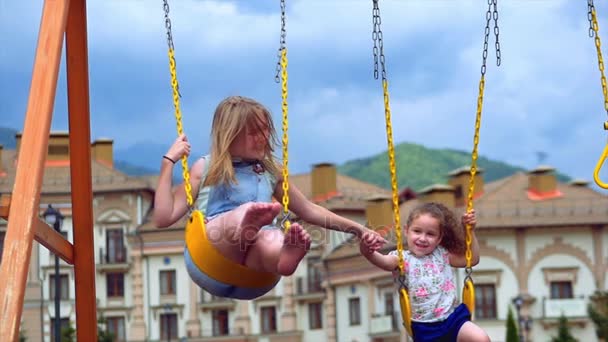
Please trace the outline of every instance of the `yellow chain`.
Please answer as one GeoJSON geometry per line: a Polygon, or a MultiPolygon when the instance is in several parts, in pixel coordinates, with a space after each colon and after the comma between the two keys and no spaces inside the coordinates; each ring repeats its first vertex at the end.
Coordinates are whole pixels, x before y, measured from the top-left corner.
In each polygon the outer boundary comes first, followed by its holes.
{"type": "Polygon", "coordinates": [[[403,236],[402,238],[399,204],[398,184],[397,181],[395,156],[393,139],[393,135],[390,104],[389,98],[388,81],[384,78],[382,81],[383,89],[385,112],[386,130],[388,146],[389,164],[391,183],[393,207],[393,211],[395,223],[395,230],[397,241],[397,250],[399,270],[401,275],[404,275],[405,269],[403,254],[403,236]]]}
{"type": "MultiPolygon", "coordinates": [[[[178,136],[183,134],[182,117],[180,106],[179,86],[177,78],[176,65],[174,53],[173,49],[169,48],[168,52],[169,60],[169,64],[171,76],[171,82],[173,90],[173,101],[175,109],[175,115],[177,127],[178,136]]],[[[191,208],[193,205],[193,200],[191,188],[187,157],[188,156],[184,155],[181,160],[183,172],[184,185],[186,194],[188,207],[191,208]]]]}
{"type": "MultiPolygon", "coordinates": [[[[604,99],[604,107],[608,114],[608,91],[606,79],[604,72],[604,66],[602,54],[601,49],[601,41],[599,35],[599,25],[597,21],[596,12],[594,6],[591,10],[592,22],[592,29],[595,34],[595,44],[597,53],[598,61],[598,66],[600,71],[601,77],[602,90],[604,99]]],[[[598,161],[594,170],[594,179],[597,185],[605,189],[608,189],[608,184],[601,181],[599,174],[601,168],[608,155],[608,143],[598,161]]],[[[608,130],[608,120],[604,124],[604,130],[608,130]]]]}
{"type": "MultiPolygon", "coordinates": [[[[282,200],[284,217],[287,217],[289,210],[289,179],[288,156],[288,104],[287,100],[288,92],[287,83],[288,79],[287,66],[288,62],[287,55],[287,48],[283,48],[281,51],[281,57],[280,62],[281,66],[282,92],[282,128],[283,132],[282,139],[283,165],[282,171],[283,177],[283,181],[282,185],[283,193],[282,200]]],[[[288,231],[291,224],[289,220],[285,220],[283,230],[288,231]]]]}
{"type": "MultiPolygon", "coordinates": [[[[477,108],[475,126],[474,139],[470,172],[469,187],[468,191],[466,211],[468,212],[473,209],[473,200],[475,185],[475,177],[477,170],[478,148],[482,109],[483,105],[483,99],[485,84],[485,76],[482,74],[479,84],[479,91],[477,103],[477,108]]],[[[471,268],[472,258],[472,252],[471,248],[472,240],[472,227],[470,224],[466,224],[465,232],[466,234],[465,238],[466,248],[465,255],[467,268],[471,268]]]]}

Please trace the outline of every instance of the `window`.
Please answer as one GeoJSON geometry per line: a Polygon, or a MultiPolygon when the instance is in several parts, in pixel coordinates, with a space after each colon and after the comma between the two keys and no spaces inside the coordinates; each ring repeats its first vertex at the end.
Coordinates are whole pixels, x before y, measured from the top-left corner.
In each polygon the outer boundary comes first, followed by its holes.
{"type": "Polygon", "coordinates": [[[106,232],[106,252],[105,261],[109,263],[121,263],[126,261],[126,251],[124,246],[123,231],[122,229],[108,229],[106,232]]]}
{"type": "Polygon", "coordinates": [[[354,325],[359,325],[361,324],[360,303],[360,298],[356,297],[358,298],[350,298],[349,301],[349,321],[351,326],[354,325]]]}
{"type": "Polygon", "coordinates": [[[178,339],[177,318],[177,314],[172,313],[170,314],[160,314],[160,320],[161,328],[160,326],[161,334],[161,340],[178,339]]]}
{"type": "Polygon", "coordinates": [[[383,313],[387,316],[392,316],[395,312],[394,308],[394,304],[393,293],[391,292],[385,292],[384,295],[385,312],[383,313]]]}
{"type": "Polygon", "coordinates": [[[176,275],[175,270],[165,270],[160,272],[160,287],[161,295],[176,295],[176,275]]]}
{"type": "Polygon", "coordinates": [[[321,329],[323,328],[322,319],[322,304],[321,302],[318,302],[314,303],[309,303],[308,307],[309,315],[309,327],[311,330],[314,329],[321,329]]]}
{"type": "MultiPolygon", "coordinates": [[[[59,274],[60,282],[60,299],[63,300],[69,300],[69,280],[68,275],[59,274]]],[[[55,279],[56,279],[55,275],[50,275],[49,280],[49,290],[50,288],[49,298],[54,301],[56,292],[55,285],[55,279]]]]}
{"type": "Polygon", "coordinates": [[[277,331],[276,320],[276,308],[273,306],[266,307],[261,307],[261,317],[262,315],[261,324],[261,329],[262,333],[271,333],[277,331]]]}
{"type": "Polygon", "coordinates": [[[321,284],[322,280],[321,271],[317,266],[320,262],[320,258],[309,258],[307,264],[307,270],[308,292],[321,292],[322,290],[321,284]]]}
{"type": "Polygon", "coordinates": [[[497,319],[496,306],[496,295],[495,284],[476,284],[475,297],[475,315],[477,319],[497,319]]]}
{"type": "Polygon", "coordinates": [[[2,260],[3,249],[5,238],[6,233],[5,231],[1,231],[0,234],[0,263],[2,260]]]}
{"type": "MultiPolygon", "coordinates": [[[[61,330],[67,329],[71,326],[70,319],[68,318],[60,318],[60,322],[61,330]]],[[[55,338],[55,319],[53,318],[51,318],[51,341],[54,342],[58,342],[55,338]]]]}
{"type": "Polygon", "coordinates": [[[224,309],[218,309],[212,311],[213,336],[217,336],[228,335],[229,333],[228,310],[224,309]]]}
{"type": "Polygon", "coordinates": [[[124,297],[124,273],[107,273],[106,277],[107,283],[107,297],[124,297]]]}
{"type": "Polygon", "coordinates": [[[551,291],[550,295],[551,299],[558,299],[573,298],[572,282],[568,281],[555,281],[550,283],[550,291],[551,291]]]}
{"type": "Polygon", "coordinates": [[[126,341],[125,325],[125,321],[124,317],[107,317],[106,319],[107,331],[113,335],[113,341],[119,342],[120,341],[126,341]]]}

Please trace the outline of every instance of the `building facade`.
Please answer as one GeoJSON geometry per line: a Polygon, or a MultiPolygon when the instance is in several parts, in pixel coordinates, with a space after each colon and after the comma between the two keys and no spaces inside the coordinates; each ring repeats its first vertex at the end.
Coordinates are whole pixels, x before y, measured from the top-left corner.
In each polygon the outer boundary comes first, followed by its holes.
{"type": "MultiPolygon", "coordinates": [[[[305,225],[313,239],[312,248],[293,276],[283,278],[271,292],[252,301],[240,301],[214,297],[197,287],[188,277],[183,258],[185,220],[165,229],[156,229],[151,222],[156,177],[130,177],[114,169],[112,140],[101,139],[92,143],[95,248],[97,283],[91,294],[96,296],[100,327],[113,333],[118,341],[375,341],[405,341],[406,336],[402,327],[397,294],[391,274],[375,268],[359,255],[357,241],[344,234],[305,225]]],[[[561,313],[568,317],[572,334],[581,341],[596,341],[594,326],[587,317],[586,308],[596,290],[606,290],[608,261],[608,197],[592,189],[584,182],[559,183],[552,168],[541,167],[526,173],[519,173],[501,180],[484,184],[482,172],[476,182],[475,205],[478,215],[477,233],[481,249],[481,263],[475,267],[473,276],[476,286],[476,322],[489,333],[492,341],[504,341],[507,311],[514,298],[521,298],[518,314],[526,341],[546,341],[556,334],[556,323],[561,313]]],[[[394,250],[394,230],[390,194],[387,190],[339,174],[331,163],[314,165],[310,173],[290,176],[291,182],[316,203],[388,235],[392,242],[384,251],[394,250]]],[[[52,341],[54,316],[54,256],[34,241],[21,327],[29,341],[52,341]]],[[[69,192],[69,151],[67,133],[55,133],[51,136],[41,198],[41,214],[49,203],[66,217],[62,229],[71,241],[71,206],[69,192]]],[[[449,174],[447,184],[435,185],[414,194],[410,190],[402,193],[400,211],[404,223],[411,208],[421,201],[439,201],[462,213],[468,189],[468,170],[460,169],[449,174]]],[[[73,268],[61,261],[60,274],[61,321],[63,325],[75,324],[73,268]]],[[[17,151],[0,149],[0,193],[11,193],[17,151]]],[[[6,222],[0,220],[0,241],[4,236],[6,222]]],[[[458,279],[461,284],[465,273],[458,269],[458,279]]]]}

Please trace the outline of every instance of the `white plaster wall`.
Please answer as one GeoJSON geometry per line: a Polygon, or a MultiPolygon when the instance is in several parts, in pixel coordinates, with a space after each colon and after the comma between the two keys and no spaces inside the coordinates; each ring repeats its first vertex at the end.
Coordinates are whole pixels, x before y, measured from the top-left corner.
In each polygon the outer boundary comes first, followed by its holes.
{"type": "MultiPolygon", "coordinates": [[[[535,235],[529,234],[525,236],[525,244],[526,248],[525,253],[526,260],[529,260],[536,251],[545,247],[553,243],[554,239],[557,235],[545,234],[541,235],[533,234],[535,235]]],[[[514,254],[514,259],[518,255],[514,254]]]]}
{"type": "Polygon", "coordinates": [[[337,341],[349,342],[355,340],[359,342],[368,341],[369,323],[371,315],[368,309],[368,288],[360,284],[355,284],[351,285],[342,285],[336,287],[336,327],[337,341]],[[349,310],[348,303],[349,299],[355,297],[360,297],[360,306],[361,324],[356,326],[350,326],[349,319],[349,310]]]}
{"type": "MultiPolygon", "coordinates": [[[[499,250],[509,253],[516,262],[516,241],[513,235],[503,236],[493,236],[489,239],[485,238],[487,245],[497,248],[499,250]]],[[[481,254],[482,260],[486,257],[481,254]]]]}
{"type": "MultiPolygon", "coordinates": [[[[577,281],[573,285],[573,293],[574,297],[583,297],[588,300],[588,297],[593,294],[596,288],[593,279],[592,271],[585,266],[580,260],[572,256],[563,254],[554,254],[548,256],[532,267],[529,277],[528,282],[529,293],[537,299],[531,307],[532,318],[536,321],[543,319],[543,298],[550,298],[550,290],[549,285],[545,281],[542,269],[545,268],[568,267],[574,267],[578,268],[577,275],[577,281]]],[[[576,328],[571,330],[572,335],[581,341],[591,341],[596,340],[593,329],[593,325],[588,324],[582,329],[576,328]]],[[[541,340],[548,339],[553,335],[556,335],[556,329],[546,330],[540,325],[535,325],[532,332],[535,337],[541,340]]]]}
{"type": "Polygon", "coordinates": [[[327,341],[327,335],[325,329],[327,328],[326,309],[323,305],[322,314],[322,328],[318,329],[310,330],[309,313],[309,308],[308,303],[304,303],[297,306],[296,312],[298,317],[298,329],[303,332],[302,341],[327,341]]]}
{"type": "Polygon", "coordinates": [[[149,315],[147,318],[147,324],[150,324],[150,339],[160,339],[160,314],[165,313],[162,309],[158,309],[156,318],[149,306],[160,306],[160,271],[165,270],[176,270],[176,303],[179,305],[184,305],[182,310],[176,309],[166,313],[176,313],[178,316],[178,336],[181,337],[186,335],[185,327],[191,302],[189,298],[189,291],[190,279],[187,273],[184,263],[184,259],[182,254],[175,254],[163,256],[151,256],[149,259],[150,264],[149,268],[150,276],[145,280],[149,280],[148,287],[150,303],[145,309],[149,315]],[[168,263],[164,262],[167,257],[168,263]]]}

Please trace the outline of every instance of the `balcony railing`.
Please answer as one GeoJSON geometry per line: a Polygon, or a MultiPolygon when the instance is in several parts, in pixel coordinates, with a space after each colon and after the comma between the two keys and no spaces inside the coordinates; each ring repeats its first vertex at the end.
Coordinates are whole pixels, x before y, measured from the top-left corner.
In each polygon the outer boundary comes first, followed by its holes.
{"type": "Polygon", "coordinates": [[[202,332],[202,337],[209,337],[230,336],[239,336],[244,335],[244,332],[242,328],[230,328],[226,330],[218,329],[203,329],[202,332]]]}
{"type": "Polygon", "coordinates": [[[324,292],[324,291],[321,285],[322,281],[321,278],[297,277],[296,280],[296,295],[303,295],[307,294],[320,293],[324,292]]]}
{"type": "Polygon", "coordinates": [[[394,312],[391,314],[374,314],[371,319],[370,323],[370,327],[369,334],[374,335],[388,334],[390,333],[399,332],[399,324],[400,316],[398,312],[394,312]]]}
{"type": "Polygon", "coordinates": [[[562,314],[568,318],[583,317],[587,317],[587,307],[588,301],[584,298],[581,297],[577,298],[565,298],[555,299],[543,298],[543,318],[559,318],[562,314]]]}
{"type": "Polygon", "coordinates": [[[127,251],[126,247],[122,247],[120,248],[116,248],[110,249],[104,248],[100,248],[99,252],[100,254],[100,260],[99,258],[101,264],[106,264],[110,265],[115,264],[124,264],[128,262],[127,251]]]}

